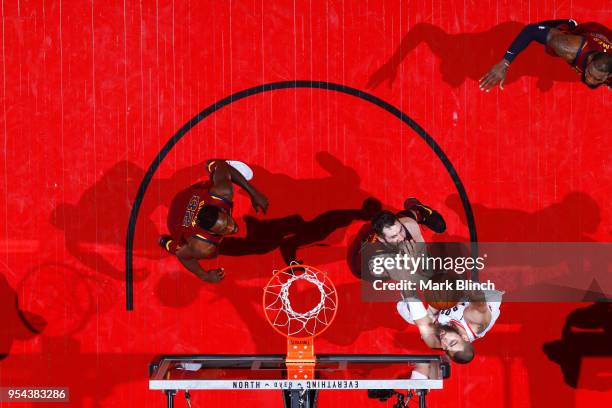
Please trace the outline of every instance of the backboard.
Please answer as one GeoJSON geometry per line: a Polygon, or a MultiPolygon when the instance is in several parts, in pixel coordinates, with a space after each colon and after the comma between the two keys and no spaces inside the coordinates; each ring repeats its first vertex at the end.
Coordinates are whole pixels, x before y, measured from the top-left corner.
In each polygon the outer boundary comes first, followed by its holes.
{"type": "Polygon", "coordinates": [[[425,407],[425,390],[442,389],[444,379],[450,376],[450,365],[445,356],[438,355],[352,354],[317,354],[314,378],[305,380],[289,379],[285,355],[168,355],[157,357],[150,365],[149,389],[165,390],[168,400],[168,407],[173,407],[173,398],[177,390],[225,390],[248,391],[284,390],[286,407],[315,407],[317,390],[375,390],[380,389],[417,390],[421,400],[421,406],[425,407]],[[430,364],[429,379],[410,379],[413,366],[418,363],[430,364]],[[303,395],[301,398],[292,398],[291,394],[303,395]]]}

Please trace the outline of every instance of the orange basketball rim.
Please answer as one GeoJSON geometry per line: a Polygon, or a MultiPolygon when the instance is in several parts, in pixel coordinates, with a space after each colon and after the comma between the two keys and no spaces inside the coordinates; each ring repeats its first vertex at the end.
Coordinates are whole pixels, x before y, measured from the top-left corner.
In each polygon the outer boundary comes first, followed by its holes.
{"type": "Polygon", "coordinates": [[[286,362],[288,379],[313,379],[316,360],[313,341],[314,337],[321,334],[330,326],[336,315],[338,302],[336,289],[326,273],[308,265],[293,264],[275,272],[264,288],[263,299],[263,307],[266,318],[272,327],[279,333],[287,338],[287,353],[286,362]],[[298,310],[296,303],[303,300],[292,291],[298,284],[311,290],[311,298],[313,306],[305,310],[298,310]]]}

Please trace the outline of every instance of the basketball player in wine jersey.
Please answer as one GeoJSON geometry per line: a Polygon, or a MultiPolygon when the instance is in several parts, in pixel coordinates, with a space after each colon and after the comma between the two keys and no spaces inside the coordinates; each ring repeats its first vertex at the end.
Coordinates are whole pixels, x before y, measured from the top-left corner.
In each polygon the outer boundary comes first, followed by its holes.
{"type": "Polygon", "coordinates": [[[493,66],[480,80],[480,89],[488,92],[498,83],[503,90],[503,84],[506,77],[506,72],[515,58],[533,41],[543,44],[547,54],[564,59],[580,76],[581,81],[590,88],[596,88],[602,85],[612,87],[612,33],[607,27],[597,23],[591,22],[580,24],[573,20],[551,20],[527,25],[514,40],[506,52],[502,60],[493,66]]]}
{"type": "Polygon", "coordinates": [[[268,201],[266,197],[249,183],[247,179],[253,176],[250,168],[241,162],[218,160],[210,160],[207,165],[207,169],[210,174],[210,180],[206,182],[199,182],[178,193],[172,201],[169,211],[167,224],[170,234],[161,236],[159,240],[160,246],[177,257],[184,267],[204,281],[213,283],[218,282],[224,278],[223,268],[214,269],[207,271],[202,268],[198,261],[215,258],[224,236],[234,234],[238,231],[238,226],[232,215],[233,205],[233,184],[237,184],[249,194],[255,211],[261,210],[265,213],[268,207],[268,201]]]}

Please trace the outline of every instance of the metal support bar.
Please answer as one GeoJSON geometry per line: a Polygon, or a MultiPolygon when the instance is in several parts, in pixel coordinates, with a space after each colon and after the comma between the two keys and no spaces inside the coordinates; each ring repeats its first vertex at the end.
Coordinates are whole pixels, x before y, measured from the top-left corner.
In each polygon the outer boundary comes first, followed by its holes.
{"type": "Polygon", "coordinates": [[[165,393],[167,398],[167,408],[174,408],[174,397],[176,394],[176,390],[164,390],[165,393]]]}
{"type": "Polygon", "coordinates": [[[419,408],[426,408],[426,398],[427,390],[417,390],[417,394],[419,397],[419,408]]]}
{"type": "Polygon", "coordinates": [[[316,408],[316,404],[317,400],[318,390],[283,390],[283,398],[284,408],[316,408]]]}

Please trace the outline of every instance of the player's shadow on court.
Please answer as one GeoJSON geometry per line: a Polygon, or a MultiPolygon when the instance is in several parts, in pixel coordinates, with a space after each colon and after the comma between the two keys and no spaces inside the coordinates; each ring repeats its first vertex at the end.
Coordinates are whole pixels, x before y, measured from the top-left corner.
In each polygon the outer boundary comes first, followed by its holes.
{"type": "MultiPolygon", "coordinates": [[[[472,205],[480,242],[507,243],[506,245],[486,244],[481,247],[490,255],[482,276],[490,278],[510,293],[512,299],[543,301],[593,301],[602,296],[607,287],[598,288],[598,283],[606,283],[606,272],[610,265],[607,246],[593,244],[592,234],[596,233],[601,222],[601,208],[590,195],[580,192],[569,192],[560,201],[531,212],[508,208],[492,208],[476,202],[472,205]],[[595,290],[585,294],[586,285],[591,285],[595,290]],[[542,244],[547,242],[554,243],[550,245],[542,244]]],[[[457,216],[462,223],[466,224],[462,206],[458,195],[451,195],[446,200],[446,204],[457,216]]]]}
{"type": "MultiPolygon", "coordinates": [[[[41,347],[40,353],[15,354],[0,363],[0,369],[3,373],[3,386],[22,386],[26,384],[43,385],[54,387],[65,387],[69,389],[69,405],[75,407],[84,407],[101,408],[109,403],[105,400],[113,394],[118,387],[131,383],[141,382],[146,378],[147,366],[156,353],[124,353],[84,352],[81,348],[80,342],[71,337],[53,337],[43,336],[40,341],[41,347]]],[[[163,393],[159,392],[159,398],[158,405],[165,405],[163,393]]],[[[37,405],[55,406],[59,403],[43,403],[37,405]]],[[[126,404],[139,406],[143,405],[136,400],[136,404],[126,404]]],[[[111,405],[124,406],[115,402],[111,405]]]]}
{"type": "Polygon", "coordinates": [[[348,246],[346,257],[346,263],[351,273],[358,279],[363,279],[367,281],[371,281],[375,279],[368,273],[362,273],[362,261],[361,252],[362,248],[372,233],[372,228],[370,223],[366,223],[360,228],[348,246]]]}
{"type": "MultiPolygon", "coordinates": [[[[562,332],[561,339],[543,344],[543,350],[549,359],[560,366],[563,374],[564,382],[571,387],[599,391],[609,391],[612,387],[612,379],[609,375],[609,370],[604,369],[598,372],[586,371],[582,370],[584,358],[599,358],[612,356],[612,303],[604,302],[593,304],[587,307],[576,309],[567,316],[562,332]]],[[[597,365],[602,368],[601,360],[597,365]]]]}
{"type": "MultiPolygon", "coordinates": [[[[500,332],[501,327],[494,327],[486,337],[475,344],[476,354],[501,358],[508,356],[519,359],[527,371],[531,406],[544,406],[573,407],[575,395],[551,374],[547,357],[542,351],[542,344],[549,339],[543,327],[554,325],[563,304],[551,303],[513,303],[502,305],[502,314],[497,325],[506,325],[507,332],[500,332]],[[546,391],[552,387],[558,390],[553,395],[546,391]],[[545,315],[546,324],[542,323],[545,315]]],[[[472,204],[480,242],[593,242],[592,235],[596,233],[601,222],[601,209],[592,197],[582,192],[571,192],[564,196],[560,201],[534,211],[509,208],[495,208],[477,203],[472,204]]],[[[511,380],[513,376],[511,361],[505,361],[503,370],[504,386],[503,395],[507,406],[513,406],[512,387],[511,380]]],[[[462,223],[466,224],[465,216],[458,196],[452,195],[446,199],[446,205],[454,212],[462,223]]],[[[559,260],[563,260],[564,254],[559,254],[559,260]]],[[[460,240],[460,237],[452,237],[452,240],[460,240]]]]}
{"type": "MultiPolygon", "coordinates": [[[[535,211],[529,212],[521,209],[503,208],[493,208],[477,203],[471,203],[479,236],[479,241],[485,242],[594,242],[590,235],[596,232],[601,221],[601,212],[600,207],[592,197],[582,192],[569,192],[558,202],[535,211]]],[[[457,195],[451,195],[445,200],[446,205],[458,216],[462,223],[466,224],[465,216],[460,199],[457,195]]]]}
{"type": "Polygon", "coordinates": [[[246,228],[246,238],[226,238],[220,247],[220,255],[241,256],[267,254],[279,248],[284,261],[288,265],[293,261],[298,261],[297,249],[311,245],[318,246],[329,246],[321,243],[336,230],[347,227],[354,221],[368,221],[382,208],[381,204],[377,199],[369,198],[363,201],[362,207],[358,209],[337,209],[326,211],[316,216],[311,220],[305,221],[301,215],[295,214],[280,218],[260,220],[248,215],[244,217],[246,228]]]}
{"type": "Polygon", "coordinates": [[[0,315],[2,319],[0,330],[0,361],[8,357],[13,343],[17,340],[29,340],[42,333],[46,325],[46,321],[39,315],[22,310],[19,306],[17,292],[9,285],[8,281],[4,275],[0,273],[0,315]]]}
{"type": "MultiPolygon", "coordinates": [[[[357,172],[327,152],[320,152],[315,155],[316,164],[328,174],[320,177],[304,179],[297,179],[283,173],[273,173],[259,166],[253,166],[257,187],[269,197],[270,206],[265,218],[260,219],[248,214],[243,217],[246,229],[246,237],[226,237],[220,246],[220,254],[231,256],[260,255],[279,249],[286,263],[302,257],[296,253],[300,248],[309,247],[324,246],[326,251],[317,251],[316,259],[302,259],[307,263],[327,263],[345,259],[345,248],[341,245],[344,238],[343,229],[349,226],[352,222],[368,220],[383,207],[381,203],[360,187],[361,179],[357,172]]],[[[248,212],[237,207],[235,214],[248,212]]],[[[242,190],[238,190],[238,194],[245,194],[242,190]]]]}
{"type": "MultiPolygon", "coordinates": [[[[508,46],[525,25],[517,22],[505,22],[483,32],[451,34],[436,26],[426,23],[418,23],[403,37],[399,46],[389,60],[376,70],[370,77],[367,84],[367,88],[375,88],[384,83],[391,87],[397,78],[399,67],[403,60],[423,42],[438,58],[443,81],[453,87],[459,87],[468,79],[477,82],[493,65],[501,60],[508,46]]],[[[551,89],[554,82],[577,82],[580,78],[561,59],[548,56],[541,44],[532,44],[514,61],[506,79],[506,84],[511,84],[525,75],[539,79],[537,85],[540,90],[547,91],[551,89]]]]}
{"type": "MultiPolygon", "coordinates": [[[[141,181],[144,177],[146,171],[137,165],[128,161],[121,161],[112,166],[95,184],[85,190],[76,203],[62,203],[52,210],[50,217],[51,224],[64,231],[66,250],[88,268],[117,280],[124,280],[125,272],[116,265],[121,265],[124,254],[127,223],[134,199],[141,181]]],[[[177,171],[169,178],[153,179],[148,189],[148,199],[143,200],[139,213],[137,229],[152,239],[134,239],[134,256],[156,259],[165,256],[157,245],[158,229],[152,218],[154,212],[160,204],[168,205],[180,188],[184,188],[203,176],[205,172],[204,162],[177,171]]],[[[146,271],[135,267],[133,278],[137,281],[146,278],[146,271]]]]}

